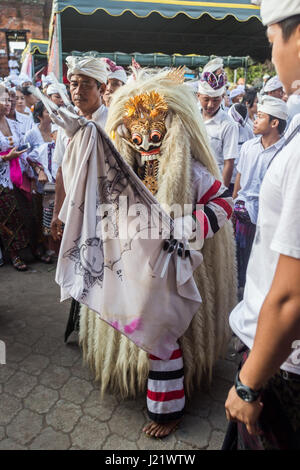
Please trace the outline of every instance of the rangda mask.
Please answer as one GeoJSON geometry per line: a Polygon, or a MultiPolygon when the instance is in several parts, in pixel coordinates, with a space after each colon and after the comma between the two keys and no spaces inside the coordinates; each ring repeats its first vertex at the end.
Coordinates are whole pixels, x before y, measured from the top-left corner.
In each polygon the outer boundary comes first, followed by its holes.
{"type": "MultiPolygon", "coordinates": [[[[122,124],[119,124],[117,129],[118,133],[135,152],[138,167],[136,170],[141,179],[151,192],[155,195],[158,190],[158,180],[160,160],[162,149],[162,144],[168,129],[170,125],[172,113],[169,108],[168,102],[163,93],[153,90],[132,96],[126,100],[122,106],[122,124]]],[[[165,83],[165,87],[172,87],[184,83],[184,68],[170,70],[162,79],[165,83]]]]}
{"type": "Polygon", "coordinates": [[[125,105],[125,114],[123,118],[123,122],[129,134],[126,140],[138,153],[140,153],[144,162],[152,159],[154,155],[158,154],[164,137],[166,133],[166,126],[165,122],[168,110],[168,106],[166,100],[158,93],[154,91],[135,96],[129,99],[125,105]]]}

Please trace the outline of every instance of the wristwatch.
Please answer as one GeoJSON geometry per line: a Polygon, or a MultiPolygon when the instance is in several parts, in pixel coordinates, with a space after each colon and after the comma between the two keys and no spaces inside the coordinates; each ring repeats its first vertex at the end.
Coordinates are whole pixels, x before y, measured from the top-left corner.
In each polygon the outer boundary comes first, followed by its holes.
{"type": "Polygon", "coordinates": [[[259,397],[262,391],[262,388],[258,390],[254,390],[247,386],[242,384],[239,377],[239,372],[238,372],[235,379],[235,387],[237,395],[243,400],[250,403],[256,401],[259,397]]]}

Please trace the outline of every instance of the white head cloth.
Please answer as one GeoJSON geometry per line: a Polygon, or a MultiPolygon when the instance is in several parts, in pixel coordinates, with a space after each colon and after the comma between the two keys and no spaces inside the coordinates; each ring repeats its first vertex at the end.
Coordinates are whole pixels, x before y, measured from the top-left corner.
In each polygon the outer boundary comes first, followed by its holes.
{"type": "Polygon", "coordinates": [[[14,74],[12,74],[7,77],[6,77],[8,81],[10,81],[13,85],[17,86],[21,85],[21,83],[19,78],[20,77],[14,74]]]}
{"type": "Polygon", "coordinates": [[[8,88],[9,93],[17,94],[16,93],[16,87],[12,87],[6,86],[7,90],[8,88]]]}
{"type": "Polygon", "coordinates": [[[211,97],[219,97],[223,95],[225,91],[225,86],[224,86],[221,88],[217,89],[213,89],[206,81],[200,80],[198,86],[198,93],[201,94],[211,97]]]}
{"type": "Polygon", "coordinates": [[[245,92],[245,91],[242,87],[238,87],[230,91],[230,99],[232,99],[236,97],[244,94],[245,92]]]}
{"type": "Polygon", "coordinates": [[[114,71],[109,73],[108,75],[108,79],[116,79],[121,81],[125,84],[127,81],[127,76],[125,70],[122,68],[120,68],[114,71]]]}
{"type": "Polygon", "coordinates": [[[22,87],[23,83],[28,82],[32,83],[32,79],[27,75],[25,74],[21,74],[17,77],[19,78],[19,82],[22,87]]]}
{"type": "Polygon", "coordinates": [[[2,78],[3,83],[6,87],[6,88],[10,89],[13,85],[13,84],[9,79],[8,77],[5,77],[4,80],[2,78]]]}
{"type": "Polygon", "coordinates": [[[244,128],[248,120],[249,115],[246,107],[246,117],[244,118],[237,110],[237,106],[239,106],[240,105],[236,103],[231,106],[228,111],[228,115],[236,122],[239,123],[244,128]]]}
{"type": "Polygon", "coordinates": [[[300,14],[300,0],[255,0],[251,2],[253,3],[261,5],[261,16],[263,24],[267,26],[284,20],[292,16],[300,14]]]}
{"type": "Polygon", "coordinates": [[[73,75],[76,74],[85,75],[94,79],[101,83],[107,83],[108,69],[106,64],[100,58],[90,57],[89,56],[81,57],[68,56],[66,59],[66,62],[68,69],[67,77],[69,81],[73,75]]]}
{"type": "Polygon", "coordinates": [[[206,72],[210,72],[213,73],[224,66],[223,61],[223,59],[219,57],[215,57],[217,58],[211,60],[205,65],[202,73],[206,72]]]}
{"type": "MultiPolygon", "coordinates": [[[[53,84],[50,84],[47,88],[47,95],[49,96],[53,94],[58,93],[59,95],[59,90],[57,85],[53,84]]],[[[64,84],[60,84],[60,90],[66,92],[66,86],[64,84]]]]}
{"type": "Polygon", "coordinates": [[[103,57],[105,58],[101,58],[101,59],[106,65],[108,69],[108,79],[116,79],[122,81],[124,85],[127,81],[127,75],[123,67],[121,66],[117,66],[115,62],[108,58],[103,57]]]}
{"type": "Polygon", "coordinates": [[[275,77],[270,78],[265,85],[263,92],[266,93],[282,88],[283,88],[283,85],[279,79],[278,76],[273,76],[275,77]]]}
{"type": "Polygon", "coordinates": [[[42,87],[44,88],[51,84],[52,84],[53,81],[49,75],[45,76],[46,75],[42,75],[42,87]]]}
{"type": "Polygon", "coordinates": [[[258,104],[258,112],[262,112],[275,117],[279,119],[287,120],[288,118],[288,109],[286,103],[282,100],[274,97],[268,96],[263,96],[261,101],[262,102],[258,104]]]}

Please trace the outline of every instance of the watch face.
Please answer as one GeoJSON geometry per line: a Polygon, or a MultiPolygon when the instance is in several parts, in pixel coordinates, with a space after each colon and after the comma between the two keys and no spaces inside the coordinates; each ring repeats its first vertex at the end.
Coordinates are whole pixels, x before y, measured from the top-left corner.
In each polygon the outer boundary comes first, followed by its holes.
{"type": "Polygon", "coordinates": [[[239,397],[243,400],[249,402],[253,401],[253,398],[249,392],[243,388],[239,387],[236,390],[239,397]]]}

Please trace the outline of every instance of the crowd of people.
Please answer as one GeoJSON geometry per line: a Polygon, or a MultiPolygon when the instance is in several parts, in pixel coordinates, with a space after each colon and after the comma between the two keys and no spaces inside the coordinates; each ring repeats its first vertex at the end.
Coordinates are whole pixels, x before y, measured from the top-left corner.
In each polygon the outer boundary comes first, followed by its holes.
{"type": "MultiPolygon", "coordinates": [[[[1,264],[8,258],[16,269],[22,271],[28,268],[20,256],[20,251],[28,245],[32,248],[34,256],[44,262],[51,263],[58,254],[60,232],[56,233],[58,216],[61,205],[59,187],[62,159],[68,140],[64,132],[51,121],[48,111],[28,89],[32,82],[28,76],[11,74],[1,82],[1,192],[7,194],[2,200],[2,207],[0,235],[2,255],[1,264]],[[11,162],[20,162],[22,183],[16,181],[11,162]],[[54,211],[55,182],[58,175],[56,207],[54,211]],[[21,214],[26,207],[26,220],[21,214]],[[26,149],[18,150],[22,145],[28,145],[26,149]]],[[[300,100],[298,110],[294,103],[290,116],[283,87],[278,77],[263,76],[264,85],[261,91],[248,85],[229,86],[221,58],[217,58],[210,61],[204,68],[199,80],[185,83],[197,89],[195,93],[213,152],[225,185],[236,200],[233,221],[236,235],[240,296],[244,288],[246,269],[254,237],[258,208],[258,197],[261,183],[269,161],[284,142],[284,135],[294,127],[300,119],[300,100]]],[[[101,103],[94,118],[104,129],[112,94],[127,81],[126,71],[108,59],[98,59],[105,61],[110,71],[109,78],[100,85],[100,95],[101,103]]],[[[41,87],[44,94],[59,107],[64,105],[59,91],[49,76],[43,76],[41,87]]],[[[75,83],[73,78],[67,86],[61,84],[63,92],[71,93],[75,83]]],[[[72,101],[80,109],[85,107],[81,99],[72,101]]]]}
{"type": "MultiPolygon", "coordinates": [[[[242,365],[226,403],[226,415],[232,425],[238,421],[238,430],[230,425],[224,444],[226,448],[284,448],[292,443],[299,446],[299,358],[289,356],[292,341],[297,354],[299,342],[295,341],[299,332],[299,231],[297,142],[300,120],[300,103],[293,90],[299,71],[300,2],[262,0],[262,19],[268,30],[269,41],[274,44],[273,59],[279,76],[263,77],[264,85],[260,90],[248,85],[229,86],[221,57],[211,60],[204,68],[197,81],[184,83],[191,90],[182,92],[192,111],[198,106],[199,133],[204,129],[203,143],[194,138],[192,129],[182,144],[193,151],[191,169],[194,178],[182,180],[182,187],[186,188],[193,181],[194,198],[204,206],[203,212],[193,211],[193,221],[203,221],[204,238],[214,238],[216,232],[230,219],[235,237],[240,302],[231,313],[230,326],[240,341],[240,350],[243,354],[242,365]],[[196,141],[206,159],[204,165],[195,146],[196,141]],[[259,415],[263,417],[260,429],[257,424],[259,415]]],[[[70,183],[66,178],[76,163],[65,160],[70,141],[80,125],[64,111],[63,94],[68,95],[78,115],[108,131],[120,153],[124,151],[130,163],[132,148],[138,155],[135,172],[154,195],[163,196],[158,190],[163,180],[157,177],[159,164],[156,155],[167,150],[161,144],[165,135],[170,139],[166,110],[179,98],[167,100],[168,91],[155,93],[151,79],[136,80],[142,91],[134,95],[134,86],[126,88],[132,94],[124,97],[120,91],[126,83],[135,79],[134,71],[126,71],[111,60],[88,57],[67,57],[67,88],[45,76],[42,91],[60,110],[57,114],[50,113],[32,91],[30,79],[21,75],[6,77],[0,85],[0,237],[2,254],[19,272],[27,269],[20,252],[29,245],[34,256],[42,262],[51,263],[57,255],[64,228],[59,215],[70,183]],[[125,103],[127,114],[122,120],[109,112],[113,102],[115,114],[118,107],[112,96],[118,89],[117,98],[125,103]],[[156,128],[150,129],[150,142],[143,128],[157,118],[156,128]],[[114,118],[118,125],[119,137],[114,140],[114,118]],[[145,117],[145,103],[149,101],[149,121],[145,117]]],[[[174,351],[170,360],[162,361],[150,354],[149,388],[147,396],[148,412],[153,421],[143,430],[150,436],[165,437],[178,425],[184,405],[183,366],[187,353],[184,344],[174,351]],[[172,376],[176,381],[176,399],[166,397],[175,394],[172,376]]],[[[173,128],[186,132],[187,113],[173,128]]],[[[178,162],[187,173],[186,163],[178,157],[178,162]]],[[[164,196],[159,202],[168,202],[168,195],[165,191],[164,196]]],[[[169,75],[159,75],[162,84],[169,75]]],[[[204,260],[213,255],[205,252],[204,260]]],[[[94,338],[85,343],[95,344],[94,338]]]]}
{"type": "MultiPolygon", "coordinates": [[[[28,268],[20,255],[21,250],[29,247],[36,259],[46,263],[52,263],[57,257],[59,246],[59,238],[55,231],[51,235],[51,224],[53,216],[55,187],[56,178],[68,140],[65,134],[51,121],[49,113],[43,104],[29,89],[32,84],[31,79],[25,75],[12,74],[0,82],[0,143],[0,190],[1,194],[0,237],[0,266],[4,264],[5,260],[10,261],[15,269],[25,272],[28,268]]],[[[95,94],[97,117],[103,129],[106,121],[109,103],[113,92],[128,80],[125,70],[106,58],[105,62],[109,71],[108,79],[103,82],[95,94]],[[99,108],[98,103],[101,97],[101,104],[99,108]]],[[[64,105],[57,86],[49,76],[44,76],[41,85],[42,91],[53,103],[59,107],[64,105]]],[[[85,109],[86,104],[74,98],[74,103],[80,108],[85,109]]],[[[62,83],[62,92],[71,93],[62,83]]],[[[89,87],[84,81],[80,88],[89,87]]],[[[87,103],[88,110],[91,103],[87,103]]],[[[67,88],[72,88],[72,83],[67,88]]]]}
{"type": "Polygon", "coordinates": [[[219,167],[224,183],[228,188],[234,200],[235,205],[232,219],[235,231],[237,254],[239,295],[242,299],[245,283],[247,266],[255,234],[258,212],[260,187],[269,164],[276,152],[281,149],[285,142],[285,138],[295,127],[299,119],[300,103],[298,99],[298,109],[293,102],[292,108],[287,102],[288,98],[284,91],[283,85],[276,75],[272,77],[266,75],[262,78],[263,86],[259,89],[249,85],[245,86],[240,84],[233,86],[228,83],[222,59],[216,57],[205,66],[198,84],[197,95],[201,112],[213,152],[219,167]]]}

